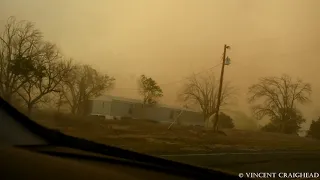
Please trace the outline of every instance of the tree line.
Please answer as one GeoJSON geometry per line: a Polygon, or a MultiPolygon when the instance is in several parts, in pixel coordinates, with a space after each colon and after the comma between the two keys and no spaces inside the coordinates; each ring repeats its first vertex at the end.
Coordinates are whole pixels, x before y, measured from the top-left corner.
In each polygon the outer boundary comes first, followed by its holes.
{"type": "MultiPolygon", "coordinates": [[[[271,132],[277,132],[287,134],[297,134],[300,132],[301,126],[306,120],[298,107],[311,101],[310,98],[312,91],[310,83],[307,83],[300,79],[294,79],[288,75],[284,74],[282,76],[278,77],[273,76],[260,78],[258,82],[252,85],[248,89],[248,101],[255,119],[260,120],[264,118],[269,118],[269,123],[261,128],[261,130],[271,132]]],[[[179,100],[185,103],[185,107],[192,106],[198,107],[201,111],[203,116],[203,120],[206,122],[213,113],[215,113],[217,106],[218,86],[218,82],[214,77],[213,73],[201,77],[194,75],[188,78],[178,95],[179,100]]],[[[228,82],[223,85],[221,100],[221,107],[228,106],[237,95],[237,89],[228,82]]],[[[152,94],[163,93],[160,87],[156,85],[152,86],[147,86],[150,88],[141,88],[149,92],[154,92],[145,97],[148,102],[156,103],[156,101],[160,96],[156,95],[152,97],[152,94]]],[[[319,121],[314,121],[308,133],[311,137],[312,131],[319,128],[319,121]]],[[[156,84],[151,78],[149,84],[156,84]]],[[[141,76],[142,82],[144,82],[145,76],[141,76]]],[[[218,128],[220,124],[225,122],[220,122],[216,124],[218,128]]],[[[222,112],[222,117],[226,115],[222,112]]],[[[222,118],[222,121],[226,118],[222,118]]],[[[214,129],[217,127],[211,127],[214,129]]]]}
{"type": "Polygon", "coordinates": [[[101,95],[106,91],[113,87],[115,79],[107,74],[102,74],[89,65],[83,64],[77,64],[73,61],[65,57],[54,43],[45,40],[41,31],[35,27],[34,23],[27,21],[17,21],[15,17],[9,17],[0,38],[0,94],[7,102],[17,105],[21,105],[27,108],[29,115],[35,106],[55,101],[59,108],[63,104],[67,104],[73,114],[80,113],[83,103],[90,98],[101,95]]]}
{"type": "MultiPolygon", "coordinates": [[[[4,27],[4,29],[0,36],[0,96],[10,103],[24,106],[30,115],[34,107],[39,107],[43,104],[55,102],[58,112],[62,105],[67,105],[71,113],[80,115],[84,112],[85,102],[92,98],[100,96],[114,87],[115,82],[115,78],[105,73],[99,72],[90,65],[77,63],[71,59],[66,58],[55,44],[45,40],[41,31],[35,27],[34,23],[27,21],[19,21],[14,17],[9,17],[4,27]]],[[[260,78],[258,82],[249,87],[248,92],[248,101],[251,106],[253,114],[258,120],[267,117],[271,121],[261,130],[291,134],[297,134],[305,120],[298,106],[310,102],[310,97],[312,90],[311,85],[300,79],[295,80],[287,74],[280,77],[266,77],[260,78]]],[[[178,94],[178,99],[183,103],[186,108],[192,106],[198,108],[202,113],[205,122],[216,110],[218,89],[218,82],[211,73],[201,77],[195,74],[188,78],[178,94]]],[[[154,79],[145,75],[141,75],[138,81],[139,94],[141,95],[144,105],[155,105],[163,95],[163,91],[154,79]]],[[[236,89],[229,81],[223,85],[221,100],[221,107],[226,106],[237,96],[236,89]]],[[[319,120],[312,125],[313,129],[319,129],[319,120]]],[[[314,136],[313,132],[308,134],[314,136]]]]}

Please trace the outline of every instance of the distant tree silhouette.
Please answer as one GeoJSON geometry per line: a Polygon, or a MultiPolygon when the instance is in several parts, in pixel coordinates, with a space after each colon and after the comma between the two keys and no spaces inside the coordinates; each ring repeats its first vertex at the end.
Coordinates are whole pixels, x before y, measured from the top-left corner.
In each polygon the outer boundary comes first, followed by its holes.
{"type": "Polygon", "coordinates": [[[62,82],[60,87],[62,92],[63,100],[70,108],[72,114],[85,115],[86,104],[87,100],[101,96],[101,95],[114,87],[115,79],[114,77],[102,73],[93,68],[92,66],[84,64],[77,65],[68,73],[66,78],[62,82]]]}
{"type": "Polygon", "coordinates": [[[156,81],[151,78],[144,75],[141,75],[138,82],[139,90],[140,95],[143,97],[143,104],[146,105],[152,105],[157,103],[158,98],[162,97],[163,96],[163,92],[161,88],[156,82],[156,81]]]}
{"type": "Polygon", "coordinates": [[[320,118],[319,116],[318,120],[313,120],[308,131],[307,136],[310,137],[318,139],[320,139],[320,118]]]}
{"type": "Polygon", "coordinates": [[[312,91],[310,83],[304,83],[301,79],[294,80],[289,76],[284,74],[280,77],[267,77],[261,78],[257,84],[252,85],[249,89],[249,103],[251,103],[253,112],[257,119],[261,119],[266,116],[270,118],[271,121],[270,124],[263,128],[264,130],[281,132],[282,133],[296,133],[301,124],[304,120],[300,112],[296,109],[297,104],[302,104],[306,103],[310,101],[310,96],[312,91]]]}
{"type": "MultiPolygon", "coordinates": [[[[217,100],[218,91],[219,87],[219,82],[215,80],[214,72],[209,74],[201,76],[196,75],[198,74],[194,74],[189,78],[188,78],[186,82],[178,94],[178,99],[183,102],[187,104],[196,105],[201,109],[203,115],[204,121],[206,126],[211,126],[208,124],[212,124],[214,131],[219,127],[220,120],[217,122],[209,122],[211,121],[210,117],[216,112],[217,100]]],[[[220,107],[228,105],[231,101],[235,99],[236,89],[229,84],[231,83],[224,83],[223,85],[221,97],[221,102],[220,107]]]]}

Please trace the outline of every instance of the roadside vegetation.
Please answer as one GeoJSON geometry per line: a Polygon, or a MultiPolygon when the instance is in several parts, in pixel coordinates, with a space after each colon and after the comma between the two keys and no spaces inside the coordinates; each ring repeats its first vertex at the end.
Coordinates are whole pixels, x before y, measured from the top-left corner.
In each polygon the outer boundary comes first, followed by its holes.
{"type": "MultiPolygon", "coordinates": [[[[65,133],[104,143],[149,153],[200,152],[212,152],[218,150],[236,149],[240,150],[279,149],[320,149],[320,134],[320,120],[313,121],[308,132],[308,138],[303,138],[298,136],[301,126],[306,120],[298,107],[311,101],[312,88],[310,84],[300,79],[295,79],[288,75],[283,75],[279,77],[263,77],[255,84],[248,88],[248,101],[252,108],[253,114],[256,119],[269,118],[269,123],[258,131],[251,131],[237,130],[234,123],[238,119],[232,119],[227,113],[221,113],[219,122],[214,123],[213,127],[175,125],[168,130],[168,124],[144,120],[108,120],[94,119],[85,115],[85,102],[90,99],[101,96],[113,88],[117,79],[106,73],[98,71],[89,64],[80,64],[64,55],[54,43],[45,40],[40,30],[32,23],[28,21],[19,21],[10,16],[0,35],[0,96],[41,124],[51,128],[57,129],[65,133]],[[215,133],[211,130],[219,127],[225,135],[215,133]],[[61,111],[68,108],[68,112],[61,111]]],[[[186,81],[179,93],[178,98],[186,108],[194,107],[202,112],[204,123],[216,110],[218,83],[212,73],[201,77],[194,73],[186,81]]],[[[141,75],[138,84],[140,95],[145,105],[155,105],[164,94],[159,84],[153,79],[145,75],[141,75]]],[[[236,88],[232,86],[232,81],[223,84],[221,107],[227,108],[230,103],[237,97],[236,88]]]]}
{"type": "MultiPolygon", "coordinates": [[[[226,125],[219,127],[224,131],[226,135],[217,134],[200,126],[191,126],[175,125],[168,131],[169,124],[161,123],[155,121],[131,119],[119,120],[107,120],[91,117],[79,117],[71,115],[65,115],[45,112],[40,112],[33,115],[33,119],[42,125],[53,128],[70,135],[85,138],[97,142],[133,150],[146,153],[159,154],[188,153],[200,153],[221,152],[239,150],[253,151],[262,150],[320,150],[320,141],[313,139],[286,134],[258,131],[238,130],[226,125]]],[[[223,117],[221,121],[225,120],[223,117]]]]}

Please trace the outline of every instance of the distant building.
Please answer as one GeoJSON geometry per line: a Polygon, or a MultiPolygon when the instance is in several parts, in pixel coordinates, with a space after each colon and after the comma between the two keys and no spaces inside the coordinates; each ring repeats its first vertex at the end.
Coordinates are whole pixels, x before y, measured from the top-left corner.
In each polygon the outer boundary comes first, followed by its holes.
{"type": "Polygon", "coordinates": [[[135,119],[144,119],[156,121],[161,122],[172,122],[177,115],[182,111],[183,111],[179,119],[181,124],[192,125],[204,125],[202,113],[187,109],[159,104],[151,106],[147,106],[143,107],[143,104],[141,100],[112,96],[102,96],[97,98],[90,100],[86,103],[86,115],[102,115],[108,118],[116,118],[125,117],[135,119]]]}
{"type": "Polygon", "coordinates": [[[111,96],[103,96],[87,101],[85,110],[87,115],[102,115],[112,117],[132,117],[132,110],[134,106],[138,106],[141,105],[142,101],[137,100],[133,99],[119,97],[111,96]]]}

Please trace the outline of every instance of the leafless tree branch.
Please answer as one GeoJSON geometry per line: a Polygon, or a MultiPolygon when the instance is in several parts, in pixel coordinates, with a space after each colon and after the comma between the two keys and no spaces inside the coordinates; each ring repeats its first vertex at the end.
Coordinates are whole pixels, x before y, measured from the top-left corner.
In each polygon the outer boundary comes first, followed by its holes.
{"type": "Polygon", "coordinates": [[[288,75],[285,74],[280,77],[267,77],[261,78],[257,84],[252,85],[249,89],[249,96],[248,101],[253,105],[252,108],[253,112],[257,119],[261,119],[266,116],[270,117],[272,119],[279,119],[283,124],[290,120],[292,115],[295,113],[292,112],[297,112],[296,105],[306,103],[310,101],[310,96],[312,92],[311,86],[309,83],[305,83],[299,79],[295,81],[288,75]]]}
{"type": "MultiPolygon", "coordinates": [[[[188,104],[195,104],[199,106],[203,114],[205,122],[212,114],[214,114],[216,110],[218,90],[218,83],[215,79],[213,74],[205,76],[199,77],[194,74],[188,79],[181,91],[178,95],[178,98],[182,101],[188,104]]],[[[230,83],[225,83],[223,86],[221,98],[221,106],[226,106],[235,96],[236,88],[231,87],[230,83]]]]}

